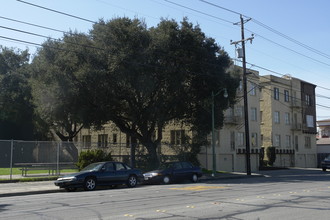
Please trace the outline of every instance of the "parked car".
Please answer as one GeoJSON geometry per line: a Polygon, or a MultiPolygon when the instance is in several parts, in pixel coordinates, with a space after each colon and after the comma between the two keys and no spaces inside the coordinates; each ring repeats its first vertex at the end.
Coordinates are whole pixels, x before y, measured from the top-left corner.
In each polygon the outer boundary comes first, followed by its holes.
{"type": "Polygon", "coordinates": [[[198,182],[199,178],[202,176],[202,172],[200,167],[193,166],[190,162],[169,162],[162,164],[159,168],[159,169],[147,172],[143,174],[145,183],[160,183],[167,184],[178,181],[189,180],[193,182],[198,182]]]}
{"type": "Polygon", "coordinates": [[[54,183],[55,185],[65,189],[68,191],[74,191],[78,188],[83,188],[88,191],[94,190],[98,186],[114,186],[122,184],[125,184],[129,187],[135,187],[138,183],[138,182],[143,180],[142,172],[138,169],[134,169],[123,163],[119,162],[110,162],[103,162],[93,163],[89,165],[77,173],[66,175],[57,179],[54,183]]]}
{"type": "Polygon", "coordinates": [[[330,169],[330,155],[328,155],[321,163],[321,167],[323,171],[326,171],[326,169],[330,169]]]}

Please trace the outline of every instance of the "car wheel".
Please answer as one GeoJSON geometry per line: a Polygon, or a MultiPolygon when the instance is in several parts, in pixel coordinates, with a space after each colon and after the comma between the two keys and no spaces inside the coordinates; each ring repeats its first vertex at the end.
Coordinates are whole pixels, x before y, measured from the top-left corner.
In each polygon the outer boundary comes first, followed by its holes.
{"type": "Polygon", "coordinates": [[[322,169],[325,173],[326,169],[326,168],[322,168],[322,169]]]}
{"type": "Polygon", "coordinates": [[[84,189],[87,191],[91,191],[95,189],[96,187],[96,182],[95,178],[89,177],[85,179],[84,185],[84,189]]]}
{"type": "Polygon", "coordinates": [[[194,184],[195,183],[198,182],[199,178],[198,178],[197,174],[193,174],[191,180],[194,184]]]}
{"type": "Polygon", "coordinates": [[[127,181],[127,186],[130,187],[135,187],[137,184],[137,177],[135,175],[131,175],[131,177],[130,175],[127,181]]]}
{"type": "Polygon", "coordinates": [[[73,187],[68,187],[70,188],[66,188],[64,189],[68,192],[73,192],[77,190],[77,188],[73,187]]]}
{"type": "Polygon", "coordinates": [[[167,175],[163,177],[163,184],[169,184],[171,181],[170,176],[167,175]]]}

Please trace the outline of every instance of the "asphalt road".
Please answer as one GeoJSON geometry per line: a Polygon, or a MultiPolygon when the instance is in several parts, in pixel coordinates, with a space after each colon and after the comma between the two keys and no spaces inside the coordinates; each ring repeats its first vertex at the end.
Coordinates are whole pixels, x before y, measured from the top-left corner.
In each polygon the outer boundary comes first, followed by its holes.
{"type": "Polygon", "coordinates": [[[209,219],[258,219],[262,220],[269,219],[328,219],[330,215],[330,172],[324,172],[314,169],[290,169],[264,172],[268,177],[231,179],[225,180],[210,181],[203,183],[192,184],[150,185],[133,188],[102,189],[91,192],[79,191],[70,193],[61,191],[54,193],[8,197],[0,198],[0,219],[22,219],[26,220],[47,219],[111,219],[138,220],[161,219],[167,220],[182,219],[204,220],[209,219]]]}

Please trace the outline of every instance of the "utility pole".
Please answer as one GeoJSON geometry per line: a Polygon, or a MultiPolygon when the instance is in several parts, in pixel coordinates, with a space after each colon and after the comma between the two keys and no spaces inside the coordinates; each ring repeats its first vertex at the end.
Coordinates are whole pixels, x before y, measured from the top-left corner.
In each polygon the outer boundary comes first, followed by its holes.
{"type": "Polygon", "coordinates": [[[244,34],[244,23],[252,19],[249,19],[245,21],[244,20],[242,15],[240,15],[240,22],[236,23],[235,24],[235,25],[240,24],[241,26],[241,40],[239,41],[231,42],[231,44],[235,44],[236,45],[240,43],[241,43],[242,47],[242,53],[243,73],[243,83],[244,103],[244,109],[245,129],[245,133],[246,153],[246,171],[247,175],[251,175],[251,171],[250,144],[249,120],[248,117],[248,108],[247,87],[247,75],[246,66],[245,45],[245,41],[249,41],[248,40],[252,43],[253,37],[254,39],[253,35],[249,38],[245,39],[244,34]]]}

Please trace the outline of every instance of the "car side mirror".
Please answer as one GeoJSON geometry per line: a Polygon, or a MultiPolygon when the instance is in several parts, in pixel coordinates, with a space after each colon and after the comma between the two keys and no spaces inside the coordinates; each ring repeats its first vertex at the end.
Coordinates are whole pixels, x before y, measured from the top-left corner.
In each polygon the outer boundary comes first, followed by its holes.
{"type": "Polygon", "coordinates": [[[102,172],[105,172],[106,170],[105,166],[104,168],[103,166],[101,169],[102,172]]]}

